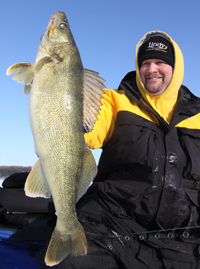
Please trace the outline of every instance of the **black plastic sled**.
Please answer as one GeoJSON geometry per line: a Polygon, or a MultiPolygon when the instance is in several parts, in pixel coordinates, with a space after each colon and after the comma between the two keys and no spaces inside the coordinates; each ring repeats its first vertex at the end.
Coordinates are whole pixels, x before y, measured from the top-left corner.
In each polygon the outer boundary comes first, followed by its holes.
{"type": "Polygon", "coordinates": [[[31,198],[26,196],[24,190],[24,186],[28,173],[24,172],[25,173],[17,173],[12,175],[5,179],[0,190],[0,269],[36,269],[40,267],[37,261],[37,256],[40,251],[44,250],[53,230],[56,220],[54,205],[52,199],[36,198],[31,198]]]}

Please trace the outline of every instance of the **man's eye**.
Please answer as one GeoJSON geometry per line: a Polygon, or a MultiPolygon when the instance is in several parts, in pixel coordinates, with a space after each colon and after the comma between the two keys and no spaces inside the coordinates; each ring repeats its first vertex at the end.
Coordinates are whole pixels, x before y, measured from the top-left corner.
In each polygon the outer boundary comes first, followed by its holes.
{"type": "Polygon", "coordinates": [[[158,61],[158,64],[166,64],[166,62],[164,61],[158,61]]]}
{"type": "Polygon", "coordinates": [[[147,66],[148,64],[148,62],[144,62],[140,65],[143,66],[147,66]]]}

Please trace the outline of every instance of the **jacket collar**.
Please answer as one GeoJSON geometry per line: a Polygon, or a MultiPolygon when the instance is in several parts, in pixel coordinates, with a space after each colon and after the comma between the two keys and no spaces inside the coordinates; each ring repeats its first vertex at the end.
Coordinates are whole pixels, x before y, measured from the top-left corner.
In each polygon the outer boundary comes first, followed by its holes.
{"type": "MultiPolygon", "coordinates": [[[[177,103],[174,110],[173,117],[174,119],[176,115],[176,119],[173,120],[173,124],[174,124],[188,117],[188,116],[192,116],[197,114],[200,113],[200,99],[190,92],[188,88],[183,85],[182,84],[180,88],[178,94],[177,103]]],[[[134,71],[130,71],[132,72],[127,73],[123,79],[122,80],[118,88],[119,89],[123,89],[127,96],[133,99],[139,104],[144,106],[154,114],[160,123],[166,129],[170,128],[168,123],[150,106],[149,105],[143,97],[140,91],[137,86],[136,79],[136,72],[134,71]]]]}

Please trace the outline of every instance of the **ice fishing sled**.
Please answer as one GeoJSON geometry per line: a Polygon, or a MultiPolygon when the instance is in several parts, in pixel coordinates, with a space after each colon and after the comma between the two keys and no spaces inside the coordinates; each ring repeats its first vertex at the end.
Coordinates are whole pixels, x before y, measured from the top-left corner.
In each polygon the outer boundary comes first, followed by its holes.
{"type": "Polygon", "coordinates": [[[37,261],[37,257],[39,252],[45,249],[47,242],[50,238],[52,232],[56,221],[54,205],[52,199],[48,199],[40,198],[34,199],[26,196],[24,192],[24,184],[27,177],[28,173],[24,172],[25,173],[17,173],[12,175],[5,179],[0,190],[0,268],[3,269],[36,269],[40,267],[37,261]]]}

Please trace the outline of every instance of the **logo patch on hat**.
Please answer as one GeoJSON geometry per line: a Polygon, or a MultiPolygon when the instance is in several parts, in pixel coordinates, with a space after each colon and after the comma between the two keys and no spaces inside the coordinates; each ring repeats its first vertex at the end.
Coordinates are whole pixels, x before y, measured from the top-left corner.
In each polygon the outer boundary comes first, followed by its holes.
{"type": "Polygon", "coordinates": [[[149,44],[148,48],[155,49],[161,49],[164,50],[162,49],[167,50],[168,46],[165,45],[165,44],[157,42],[149,42],[149,44]]]}

